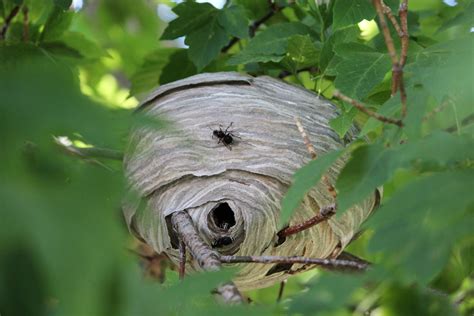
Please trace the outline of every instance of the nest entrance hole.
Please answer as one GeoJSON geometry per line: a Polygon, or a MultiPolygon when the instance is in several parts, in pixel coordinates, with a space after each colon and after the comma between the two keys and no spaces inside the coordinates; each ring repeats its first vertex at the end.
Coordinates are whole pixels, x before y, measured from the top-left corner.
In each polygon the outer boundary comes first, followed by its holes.
{"type": "Polygon", "coordinates": [[[210,213],[210,217],[214,224],[220,229],[224,230],[228,230],[236,224],[235,216],[234,212],[228,204],[229,203],[220,203],[218,206],[213,209],[210,213]]]}

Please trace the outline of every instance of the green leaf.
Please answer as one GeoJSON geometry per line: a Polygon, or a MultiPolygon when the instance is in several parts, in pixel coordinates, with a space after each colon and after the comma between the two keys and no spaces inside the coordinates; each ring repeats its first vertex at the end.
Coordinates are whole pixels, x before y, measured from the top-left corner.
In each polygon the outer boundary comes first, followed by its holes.
{"type": "Polygon", "coordinates": [[[259,19],[269,12],[270,8],[267,0],[234,0],[233,3],[234,3],[241,6],[245,8],[247,14],[246,15],[253,20],[257,20],[259,19]]]}
{"type": "Polygon", "coordinates": [[[320,156],[316,159],[311,161],[306,165],[294,173],[294,181],[286,193],[281,202],[282,206],[280,217],[280,222],[282,225],[286,224],[294,211],[300,204],[307,192],[319,182],[322,176],[331,165],[341,156],[343,152],[342,150],[338,150],[320,156]]]}
{"type": "Polygon", "coordinates": [[[146,92],[158,86],[160,81],[159,79],[163,72],[162,71],[165,66],[169,61],[171,55],[176,52],[176,49],[170,48],[161,48],[152,52],[146,56],[144,61],[141,67],[134,73],[130,79],[131,82],[130,95],[136,95],[140,93],[146,92]]]}
{"type": "MultiPolygon", "coordinates": [[[[428,94],[425,89],[417,87],[411,87],[406,90],[408,107],[407,112],[407,116],[404,121],[405,125],[404,131],[409,140],[419,138],[422,136],[422,127],[423,117],[425,116],[427,107],[429,103],[428,94]]],[[[379,109],[377,113],[387,117],[399,117],[401,108],[401,104],[400,95],[398,94],[387,100],[379,109]]],[[[380,128],[384,127],[384,123],[374,118],[370,117],[364,125],[358,137],[362,137],[380,128]]]]}
{"type": "Polygon", "coordinates": [[[343,30],[337,30],[333,33],[331,35],[324,43],[321,53],[320,60],[320,68],[324,71],[334,57],[334,47],[340,43],[351,42],[355,41],[361,32],[357,26],[352,26],[354,27],[349,27],[343,30]]]}
{"type": "Polygon", "coordinates": [[[51,15],[49,15],[42,32],[40,37],[40,41],[51,41],[59,39],[63,34],[69,27],[72,21],[74,14],[73,12],[65,11],[60,7],[56,6],[52,10],[51,15]]]}
{"type": "Polygon", "coordinates": [[[214,18],[204,26],[186,36],[185,42],[189,47],[188,53],[190,59],[194,64],[199,72],[220,54],[221,48],[227,44],[229,37],[225,29],[220,26],[216,18],[214,18]]]}
{"type": "Polygon", "coordinates": [[[288,43],[287,56],[291,62],[295,65],[295,69],[307,67],[315,65],[318,63],[320,50],[317,48],[309,35],[295,35],[288,38],[288,43]]]}
{"type": "Polygon", "coordinates": [[[341,114],[336,118],[331,120],[329,124],[334,131],[338,134],[342,140],[349,129],[352,125],[353,120],[357,114],[358,112],[357,108],[353,107],[351,107],[348,111],[341,114]]]}
{"type": "Polygon", "coordinates": [[[474,139],[466,135],[457,137],[450,134],[438,132],[426,138],[404,144],[391,148],[386,148],[380,144],[367,145],[359,147],[354,151],[350,160],[346,165],[339,176],[336,185],[338,192],[338,210],[342,212],[354,204],[364,199],[378,187],[387,181],[397,169],[411,167],[413,163],[419,160],[425,163],[434,163],[442,166],[455,161],[462,161],[468,159],[474,159],[474,139]]]}
{"type": "Polygon", "coordinates": [[[160,76],[159,81],[160,84],[164,84],[188,77],[197,73],[197,70],[193,63],[190,60],[186,49],[179,49],[169,57],[169,61],[164,67],[160,76]]]}
{"type": "Polygon", "coordinates": [[[474,25],[474,3],[471,2],[458,15],[444,23],[438,31],[438,32],[442,32],[452,27],[461,26],[468,30],[474,25]]]}
{"type": "Polygon", "coordinates": [[[474,70],[472,61],[472,57],[474,53],[474,34],[471,34],[466,37],[444,42],[438,44],[427,48],[416,54],[412,63],[406,66],[406,71],[407,75],[411,75],[407,85],[412,85],[421,84],[441,103],[446,95],[452,97],[461,96],[471,100],[474,96],[474,70]]]}
{"type": "Polygon", "coordinates": [[[54,4],[59,7],[65,10],[68,10],[70,7],[72,3],[72,0],[54,0],[54,4]]]}
{"type": "Polygon", "coordinates": [[[276,62],[282,60],[286,52],[288,45],[288,39],[294,35],[305,35],[310,32],[309,28],[304,24],[297,22],[292,22],[290,23],[281,23],[270,26],[253,38],[242,51],[231,58],[228,63],[231,65],[244,64],[254,62],[267,62],[271,61],[276,62]]]}
{"type": "Polygon", "coordinates": [[[209,3],[198,3],[187,1],[177,5],[173,10],[178,16],[177,18],[170,22],[161,37],[162,40],[170,40],[187,35],[209,23],[209,22],[219,11],[209,3]]]}
{"type": "Polygon", "coordinates": [[[220,10],[218,17],[218,21],[221,26],[230,34],[236,37],[241,38],[247,38],[249,34],[248,33],[248,25],[249,21],[246,15],[245,9],[240,6],[231,6],[231,7],[220,10]]]}
{"type": "Polygon", "coordinates": [[[324,274],[316,280],[311,282],[309,290],[298,295],[292,300],[290,307],[291,314],[311,315],[316,310],[320,313],[331,311],[340,310],[348,303],[354,291],[364,284],[364,280],[361,276],[340,274],[324,274]]]}
{"type": "Polygon", "coordinates": [[[336,67],[337,76],[335,81],[335,85],[340,91],[349,96],[360,100],[364,99],[372,89],[380,83],[391,68],[391,62],[388,55],[376,51],[365,45],[356,43],[338,44],[335,50],[337,55],[343,59],[336,67]]]}
{"type": "Polygon", "coordinates": [[[382,206],[375,215],[371,222],[377,229],[369,244],[369,250],[374,251],[383,251],[388,254],[385,261],[391,265],[401,265],[406,272],[405,277],[409,278],[408,282],[415,280],[422,283],[427,283],[441,270],[446,263],[453,245],[456,240],[471,233],[473,225],[474,199],[472,192],[474,185],[474,170],[460,170],[431,174],[408,184],[400,190],[396,191],[389,201],[382,206]]]}
{"type": "Polygon", "coordinates": [[[59,41],[49,41],[51,42],[46,42],[41,44],[40,46],[56,57],[62,57],[71,58],[76,60],[79,61],[83,56],[79,51],[67,45],[63,42],[59,41]]]}
{"type": "Polygon", "coordinates": [[[370,21],[375,15],[375,11],[371,2],[367,0],[354,0],[350,1],[344,0],[336,0],[333,11],[333,28],[336,30],[348,26],[356,24],[365,19],[370,21]]]}
{"type": "Polygon", "coordinates": [[[97,59],[103,57],[107,55],[107,53],[95,43],[84,36],[84,34],[77,32],[66,31],[61,37],[61,41],[65,43],[65,45],[77,51],[86,58],[97,59]]]}
{"type": "Polygon", "coordinates": [[[428,107],[429,95],[425,89],[417,88],[416,87],[407,89],[407,103],[410,107],[407,111],[407,116],[404,121],[405,124],[404,131],[407,136],[409,142],[410,141],[420,138],[422,135],[422,124],[424,116],[425,116],[427,107],[428,107]]]}

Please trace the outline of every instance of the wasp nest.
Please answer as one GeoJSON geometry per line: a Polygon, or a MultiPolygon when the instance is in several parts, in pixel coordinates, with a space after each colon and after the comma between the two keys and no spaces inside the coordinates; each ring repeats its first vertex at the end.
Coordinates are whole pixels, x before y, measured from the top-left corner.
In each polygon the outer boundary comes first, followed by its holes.
{"type": "MultiPolygon", "coordinates": [[[[302,256],[314,258],[337,258],[373,209],[376,198],[372,197],[350,209],[339,218],[334,217],[299,233],[289,236],[282,242],[278,237],[281,200],[291,184],[293,173],[311,159],[294,119],[299,118],[317,153],[322,154],[341,148],[346,145],[329,126],[329,121],[337,116],[337,108],[328,101],[306,90],[269,77],[253,77],[236,73],[212,73],[197,75],[159,87],[142,104],[138,110],[153,118],[164,119],[173,123],[166,131],[147,127],[138,128],[132,132],[130,149],[125,158],[125,171],[131,187],[145,202],[145,207],[131,203],[124,207],[125,217],[131,230],[159,253],[166,253],[175,264],[179,262],[179,242],[170,220],[173,213],[184,211],[188,213],[202,241],[221,255],[265,256],[302,256]]],[[[301,264],[264,264],[238,263],[239,272],[234,281],[238,288],[244,290],[265,287],[287,278],[289,273],[312,268],[301,264]]],[[[312,188],[292,217],[289,225],[300,223],[317,214],[321,207],[335,203],[325,184],[319,184],[312,188]]],[[[327,179],[333,184],[344,163],[343,157],[328,170],[327,179]]],[[[191,256],[186,256],[186,271],[200,271],[202,265],[191,256]]]]}

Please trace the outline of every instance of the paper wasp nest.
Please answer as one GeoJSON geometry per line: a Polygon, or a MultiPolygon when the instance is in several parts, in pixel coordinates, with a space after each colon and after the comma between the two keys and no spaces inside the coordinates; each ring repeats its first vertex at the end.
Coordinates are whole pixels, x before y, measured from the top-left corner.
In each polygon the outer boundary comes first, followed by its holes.
{"type": "MultiPolygon", "coordinates": [[[[337,108],[328,101],[306,90],[269,77],[253,77],[236,73],[211,73],[197,75],[159,87],[142,104],[138,111],[172,122],[170,129],[166,130],[143,127],[132,131],[130,149],[125,158],[126,175],[134,192],[138,192],[146,207],[128,203],[124,208],[125,217],[131,230],[159,253],[165,252],[173,262],[178,263],[178,242],[170,224],[170,213],[185,210],[189,213],[202,239],[221,254],[299,256],[318,258],[335,258],[344,248],[373,209],[375,196],[349,209],[341,218],[334,217],[300,233],[288,237],[278,246],[280,202],[292,181],[293,173],[312,159],[295,124],[295,117],[299,118],[318,154],[322,154],[343,147],[344,143],[329,126],[329,121],[337,116],[337,108]],[[213,135],[213,130],[226,129],[232,121],[233,143],[227,146],[213,135]]],[[[265,287],[288,277],[288,270],[303,270],[301,263],[285,267],[274,264],[240,263],[238,276],[232,281],[242,290],[265,287]]],[[[299,223],[315,215],[320,207],[334,202],[325,185],[320,183],[310,191],[291,219],[289,225],[299,223]]],[[[345,161],[341,159],[332,166],[327,175],[332,184],[345,161]]],[[[201,269],[189,254],[186,265],[187,272],[201,269]]]]}

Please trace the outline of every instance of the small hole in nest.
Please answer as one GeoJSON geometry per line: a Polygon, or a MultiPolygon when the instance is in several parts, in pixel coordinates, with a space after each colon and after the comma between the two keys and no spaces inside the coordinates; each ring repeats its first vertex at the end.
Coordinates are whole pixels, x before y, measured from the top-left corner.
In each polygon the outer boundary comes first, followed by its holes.
{"type": "Polygon", "coordinates": [[[217,207],[212,210],[210,215],[215,225],[219,228],[223,230],[227,230],[229,229],[236,224],[234,213],[228,204],[229,203],[220,203],[217,207]]]}

